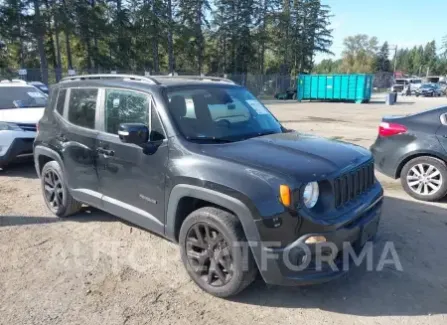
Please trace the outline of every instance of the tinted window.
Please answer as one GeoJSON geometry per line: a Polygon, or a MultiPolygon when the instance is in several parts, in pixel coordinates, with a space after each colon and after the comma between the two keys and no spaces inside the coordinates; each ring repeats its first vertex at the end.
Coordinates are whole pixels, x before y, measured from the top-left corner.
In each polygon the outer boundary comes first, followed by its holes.
{"type": "Polygon", "coordinates": [[[148,126],[149,122],[148,112],[149,112],[148,96],[144,94],[132,91],[109,89],[106,90],[105,107],[105,128],[108,133],[118,133],[119,123],[142,123],[148,126]]]}
{"type": "Polygon", "coordinates": [[[66,97],[66,89],[63,89],[59,91],[59,94],[57,100],[56,107],[56,111],[61,115],[63,115],[65,99],[66,97]]]}
{"type": "Polygon", "coordinates": [[[160,120],[156,110],[154,106],[152,104],[151,113],[151,126],[150,141],[155,141],[162,140],[166,137],[164,135],[164,131],[160,120]]]}
{"type": "Polygon", "coordinates": [[[0,109],[23,108],[41,107],[45,107],[47,102],[47,95],[42,92],[36,88],[27,86],[22,87],[18,86],[0,86],[0,109]]]}
{"type": "Polygon", "coordinates": [[[70,94],[68,120],[72,123],[87,128],[94,129],[95,125],[95,115],[97,99],[98,91],[97,89],[86,89],[72,88],[70,94]]]}
{"type": "Polygon", "coordinates": [[[198,87],[191,88],[173,88],[168,90],[169,109],[180,130],[186,138],[196,141],[204,140],[207,141],[237,141],[263,134],[282,132],[281,126],[266,108],[249,92],[246,89],[237,87],[224,87],[220,88],[212,87],[198,87]]]}

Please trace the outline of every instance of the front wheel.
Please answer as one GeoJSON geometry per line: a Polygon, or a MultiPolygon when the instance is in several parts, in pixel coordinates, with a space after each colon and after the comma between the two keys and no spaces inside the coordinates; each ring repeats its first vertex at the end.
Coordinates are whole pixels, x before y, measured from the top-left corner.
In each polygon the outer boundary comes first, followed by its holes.
{"type": "Polygon", "coordinates": [[[203,207],[191,213],[182,224],[179,236],[179,241],[182,261],[190,276],[201,289],[217,297],[227,297],[235,295],[252,283],[255,278],[257,270],[251,251],[247,244],[242,227],[238,219],[229,212],[213,207],[203,207]]]}
{"type": "Polygon", "coordinates": [[[406,163],[401,172],[401,183],[405,191],[411,196],[419,200],[428,201],[437,201],[444,197],[447,193],[447,165],[441,160],[433,157],[423,156],[412,159],[412,160],[406,163]]]}

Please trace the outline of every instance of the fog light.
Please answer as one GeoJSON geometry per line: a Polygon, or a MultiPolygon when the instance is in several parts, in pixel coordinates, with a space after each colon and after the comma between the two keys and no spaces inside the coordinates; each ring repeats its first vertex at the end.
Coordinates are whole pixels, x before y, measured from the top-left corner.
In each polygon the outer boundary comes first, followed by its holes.
{"type": "Polygon", "coordinates": [[[323,236],[310,236],[305,240],[305,244],[313,244],[326,242],[326,238],[323,236]]]}

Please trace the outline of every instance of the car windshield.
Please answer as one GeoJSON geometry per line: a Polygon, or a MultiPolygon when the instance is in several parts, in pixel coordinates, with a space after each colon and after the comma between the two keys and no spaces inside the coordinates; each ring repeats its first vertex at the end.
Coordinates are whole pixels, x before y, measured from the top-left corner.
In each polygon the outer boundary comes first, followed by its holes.
{"type": "Polygon", "coordinates": [[[169,109],[183,135],[190,141],[206,142],[227,142],[238,141],[257,136],[283,132],[280,124],[266,108],[263,104],[258,101],[253,95],[244,88],[236,87],[195,86],[193,87],[168,89],[169,109]]]}
{"type": "Polygon", "coordinates": [[[41,107],[46,106],[47,100],[47,96],[35,87],[26,86],[22,87],[15,86],[6,87],[1,86],[0,89],[0,109],[24,108],[41,107]]]}
{"type": "Polygon", "coordinates": [[[425,84],[420,87],[423,89],[429,89],[434,88],[434,86],[429,84],[425,84]]]}

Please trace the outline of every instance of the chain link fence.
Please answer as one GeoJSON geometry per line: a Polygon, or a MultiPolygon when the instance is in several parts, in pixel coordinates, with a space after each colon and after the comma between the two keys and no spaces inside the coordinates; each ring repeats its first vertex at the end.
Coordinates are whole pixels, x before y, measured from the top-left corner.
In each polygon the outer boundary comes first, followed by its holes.
{"type": "MultiPolygon", "coordinates": [[[[276,74],[257,74],[247,73],[245,74],[223,74],[225,75],[210,74],[210,76],[224,77],[230,79],[236,83],[244,86],[248,89],[255,95],[263,99],[272,99],[276,95],[287,91],[296,89],[296,84],[297,78],[288,75],[276,74]]],[[[121,74],[148,75],[146,71],[112,70],[104,70],[96,69],[92,70],[84,69],[75,69],[71,70],[61,69],[48,69],[48,82],[50,85],[56,83],[62,78],[72,75],[94,74],[103,73],[121,74]]],[[[32,68],[23,70],[11,69],[0,69],[0,79],[21,79],[28,82],[35,81],[42,81],[42,73],[40,68],[32,68]]],[[[393,80],[393,74],[390,72],[380,72],[375,74],[373,87],[377,89],[383,89],[391,87],[393,80]]],[[[190,75],[193,73],[181,72],[176,72],[180,75],[190,75]]],[[[159,73],[166,75],[169,73],[159,73]]]]}

